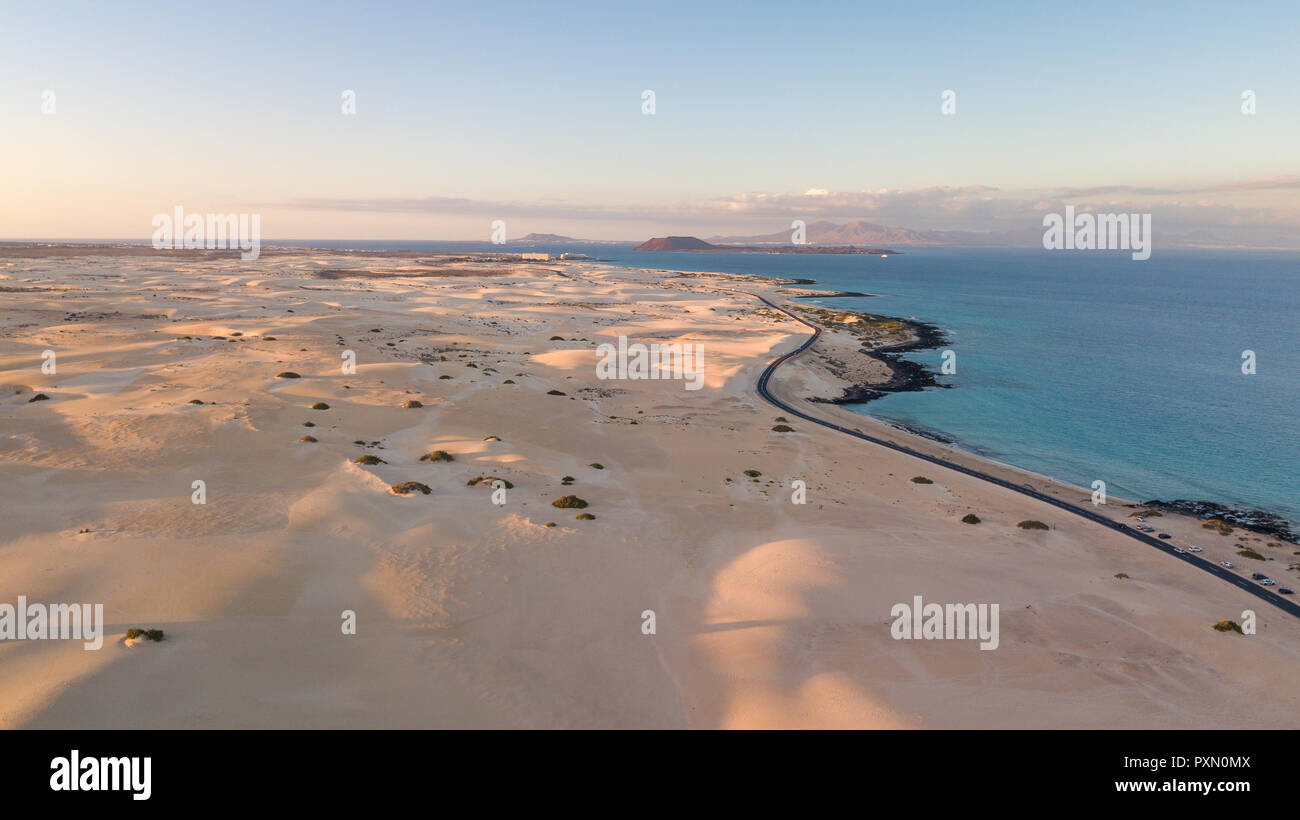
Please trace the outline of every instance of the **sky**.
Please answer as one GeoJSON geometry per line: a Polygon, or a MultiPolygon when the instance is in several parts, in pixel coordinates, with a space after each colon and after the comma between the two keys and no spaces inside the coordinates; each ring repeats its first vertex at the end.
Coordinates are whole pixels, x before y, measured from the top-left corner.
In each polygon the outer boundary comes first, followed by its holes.
{"type": "Polygon", "coordinates": [[[906,228],[999,231],[1041,225],[1042,213],[1071,204],[1111,211],[1150,211],[1170,234],[1205,232],[1242,244],[1296,246],[1300,238],[1300,3],[1095,2],[1067,7],[1041,3],[739,3],[129,2],[4,1],[0,6],[0,238],[148,238],[154,214],[173,212],[259,213],[264,238],[488,240],[493,220],[504,220],[511,239],[533,231],[599,239],[637,239],[666,234],[765,233],[789,228],[791,219],[859,219],[906,228]],[[355,115],[341,111],[345,91],[355,92],[355,115]],[[1243,114],[1242,93],[1254,92],[1255,114],[1243,114]],[[944,91],[955,92],[955,114],[942,111],[944,91]],[[642,112],[646,90],[654,91],[654,114],[642,112]]]}

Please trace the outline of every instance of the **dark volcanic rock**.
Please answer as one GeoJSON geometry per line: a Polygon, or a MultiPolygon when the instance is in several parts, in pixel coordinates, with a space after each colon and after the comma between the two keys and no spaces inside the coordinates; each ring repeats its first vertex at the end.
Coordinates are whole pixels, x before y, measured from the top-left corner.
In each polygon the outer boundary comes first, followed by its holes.
{"type": "Polygon", "coordinates": [[[1291,522],[1277,515],[1263,511],[1230,507],[1212,502],[1177,499],[1169,502],[1153,500],[1145,502],[1142,506],[1171,511],[1190,515],[1203,519],[1217,518],[1233,526],[1274,537],[1295,544],[1300,544],[1300,535],[1293,531],[1291,522]]]}

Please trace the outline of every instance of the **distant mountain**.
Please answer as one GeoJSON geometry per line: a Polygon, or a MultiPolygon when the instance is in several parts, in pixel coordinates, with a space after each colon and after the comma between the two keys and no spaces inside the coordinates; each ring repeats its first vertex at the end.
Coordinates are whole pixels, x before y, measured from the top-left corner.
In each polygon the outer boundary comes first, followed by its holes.
{"type": "Polygon", "coordinates": [[[653,238],[637,246],[634,250],[655,251],[679,251],[712,250],[717,249],[715,245],[692,236],[670,236],[653,238]]]}
{"type": "Polygon", "coordinates": [[[524,242],[577,242],[581,241],[570,237],[555,234],[539,233],[530,233],[525,236],[513,241],[524,242]]]}
{"type": "MultiPolygon", "coordinates": [[[[868,247],[922,245],[992,244],[997,245],[1020,244],[1009,235],[961,231],[929,230],[922,231],[884,226],[863,220],[840,224],[822,220],[807,224],[805,241],[812,245],[868,247]]],[[[792,241],[792,231],[786,231],[754,236],[726,236],[710,237],[710,242],[726,244],[767,245],[789,245],[792,241]]]]}
{"type": "Polygon", "coordinates": [[[806,254],[874,254],[885,255],[899,253],[892,250],[844,245],[833,246],[804,244],[798,245],[787,244],[783,245],[764,244],[732,245],[713,244],[691,236],[654,237],[633,249],[639,251],[710,252],[728,252],[806,254]]]}

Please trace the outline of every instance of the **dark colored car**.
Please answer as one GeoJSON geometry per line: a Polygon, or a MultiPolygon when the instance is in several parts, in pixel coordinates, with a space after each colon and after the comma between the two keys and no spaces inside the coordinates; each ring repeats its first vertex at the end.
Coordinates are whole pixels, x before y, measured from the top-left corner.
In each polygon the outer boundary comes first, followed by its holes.
{"type": "Polygon", "coordinates": [[[1157,537],[1161,539],[1170,539],[1171,535],[1167,533],[1159,533],[1157,537]]]}
{"type": "Polygon", "coordinates": [[[1294,594],[1292,589],[1285,587],[1279,587],[1277,591],[1279,594],[1288,595],[1294,594]]]}

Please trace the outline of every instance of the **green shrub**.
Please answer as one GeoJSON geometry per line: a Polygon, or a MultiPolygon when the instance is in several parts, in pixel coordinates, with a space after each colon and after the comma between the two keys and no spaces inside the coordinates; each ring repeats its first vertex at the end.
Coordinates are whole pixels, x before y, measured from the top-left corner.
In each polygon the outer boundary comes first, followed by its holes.
{"type": "Polygon", "coordinates": [[[964,523],[971,524],[977,524],[981,523],[981,519],[973,513],[969,513],[960,520],[964,523]]]}
{"type": "Polygon", "coordinates": [[[552,505],[558,508],[574,508],[580,509],[588,507],[588,502],[574,495],[567,495],[553,501],[552,505]]]}
{"type": "Polygon", "coordinates": [[[1226,522],[1220,519],[1215,518],[1205,521],[1202,525],[1203,528],[1213,530],[1222,535],[1228,535],[1233,532],[1233,528],[1226,522]]]}
{"type": "Polygon", "coordinates": [[[441,462],[451,462],[455,459],[451,454],[444,450],[435,450],[420,457],[420,461],[441,462]]]}
{"type": "Polygon", "coordinates": [[[193,405],[202,405],[205,403],[202,401],[197,399],[193,399],[188,402],[188,404],[193,405]]]}
{"type": "Polygon", "coordinates": [[[588,466],[594,469],[601,470],[605,469],[603,465],[599,463],[593,463],[588,466]]]}
{"type": "Polygon", "coordinates": [[[412,409],[424,407],[420,401],[412,399],[404,402],[401,407],[405,409],[412,409]]]}
{"type": "Polygon", "coordinates": [[[595,520],[596,517],[592,514],[588,513],[581,513],[576,516],[576,520],[595,520]]]}
{"type": "Polygon", "coordinates": [[[490,435],[482,439],[486,442],[498,442],[502,440],[501,438],[495,435],[490,435]]]}
{"type": "Polygon", "coordinates": [[[317,402],[311,406],[311,409],[318,410],[327,410],[331,408],[327,403],[323,402],[317,402]]]}
{"type": "Polygon", "coordinates": [[[315,443],[319,440],[313,436],[309,435],[304,435],[298,440],[302,443],[315,443]]]}
{"type": "Polygon", "coordinates": [[[296,379],[301,378],[300,374],[292,371],[284,371],[277,374],[275,378],[288,379],[296,379]]]}
{"type": "Polygon", "coordinates": [[[485,476],[481,475],[468,481],[466,486],[475,486],[479,484],[485,482],[488,486],[492,486],[494,482],[501,481],[506,489],[514,489],[513,483],[505,479],[494,476],[485,476]]]}
{"type": "Polygon", "coordinates": [[[757,470],[748,469],[743,471],[744,475],[751,478],[756,478],[761,476],[761,472],[757,470]]]}
{"type": "Polygon", "coordinates": [[[387,462],[377,456],[370,454],[365,454],[354,459],[354,463],[362,465],[369,465],[386,464],[387,462]]]}
{"type": "Polygon", "coordinates": [[[1027,530],[1048,530],[1049,526],[1041,521],[1033,520],[1023,520],[1017,524],[1017,527],[1027,530]]]}
{"type": "Polygon", "coordinates": [[[548,391],[547,390],[547,395],[564,396],[568,394],[558,390],[553,389],[548,391]]]}
{"type": "Polygon", "coordinates": [[[1239,634],[1243,634],[1241,627],[1238,623],[1232,620],[1222,620],[1213,625],[1213,629],[1220,632],[1225,632],[1234,631],[1239,634]]]}
{"type": "Polygon", "coordinates": [[[1261,561],[1266,560],[1265,556],[1254,550],[1247,547],[1246,549],[1240,550],[1237,554],[1242,557],[1248,558],[1261,561]]]}
{"type": "Polygon", "coordinates": [[[431,488],[423,483],[412,481],[406,481],[392,486],[390,490],[392,493],[400,495],[407,495],[414,492],[419,492],[427,495],[431,493],[431,488]]]}
{"type": "Polygon", "coordinates": [[[923,476],[916,476],[910,479],[911,482],[917,484],[934,484],[933,480],[923,476]]]}
{"type": "Polygon", "coordinates": [[[793,432],[795,429],[785,424],[779,424],[772,427],[771,430],[775,432],[785,433],[788,432],[793,432]]]}
{"type": "Polygon", "coordinates": [[[1117,579],[1129,579],[1130,576],[1125,573],[1121,572],[1120,573],[1116,573],[1114,577],[1117,579]]]}

